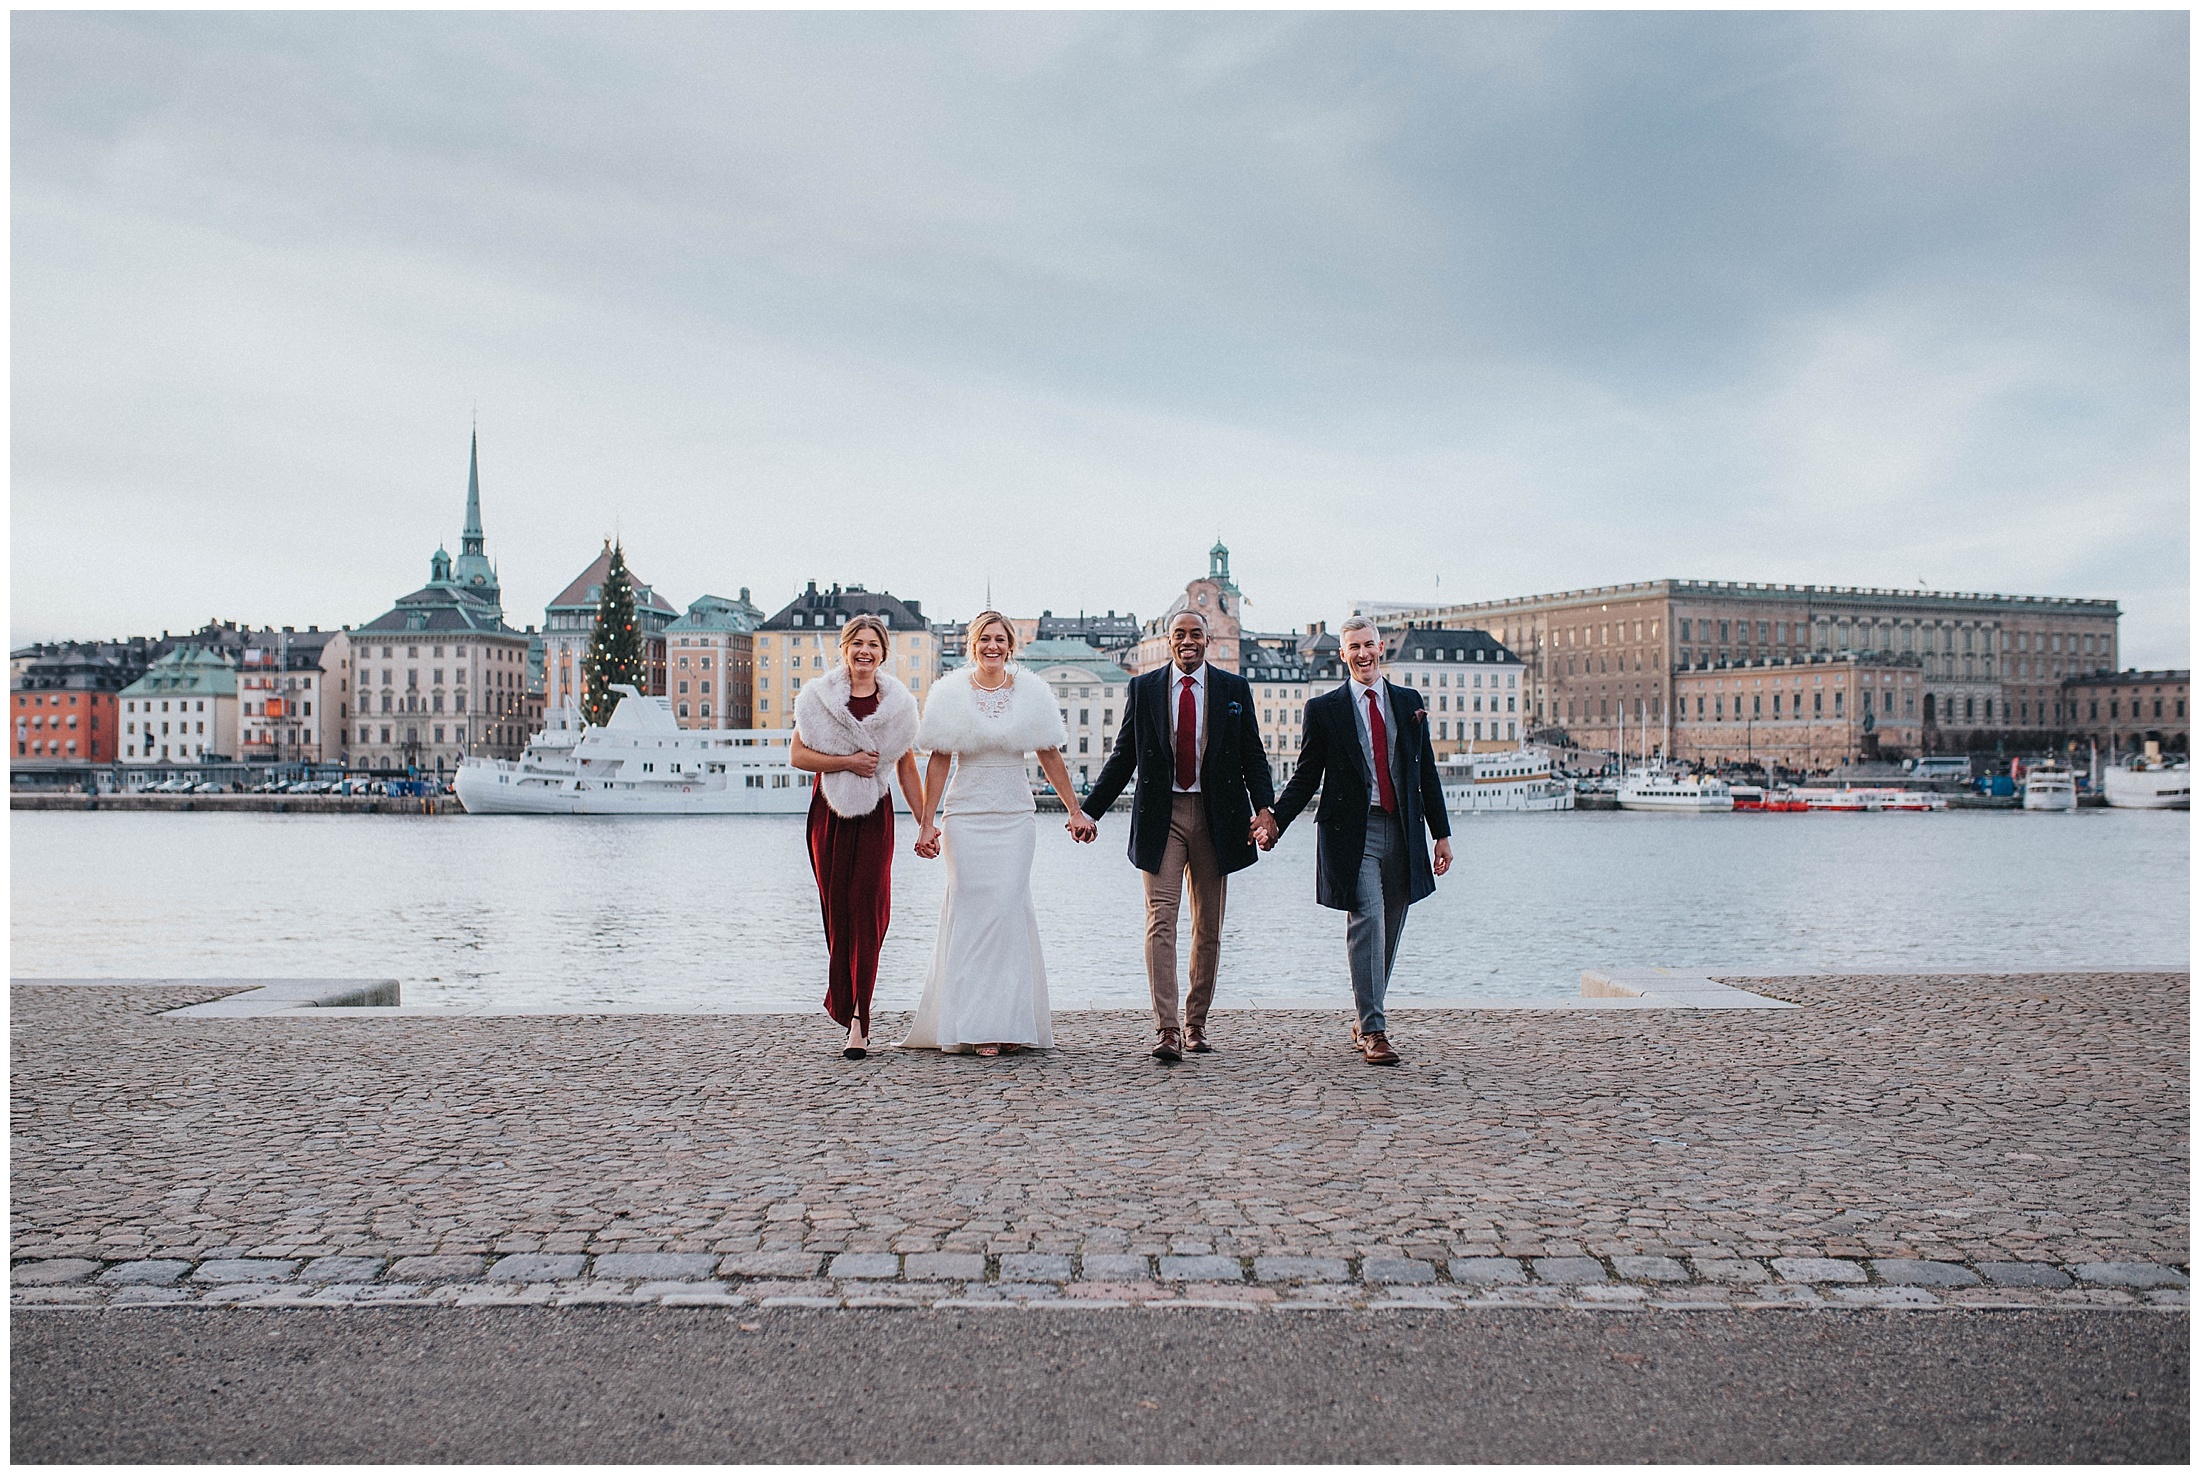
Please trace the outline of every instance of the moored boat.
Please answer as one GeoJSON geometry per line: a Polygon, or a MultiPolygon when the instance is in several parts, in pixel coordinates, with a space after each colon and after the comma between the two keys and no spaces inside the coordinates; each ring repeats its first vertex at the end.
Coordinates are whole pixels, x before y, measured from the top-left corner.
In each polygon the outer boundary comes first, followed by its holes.
{"type": "Polygon", "coordinates": [[[1731,811],[1735,806],[1732,790],[1725,781],[1708,776],[1688,774],[1655,766],[1632,769],[1619,784],[1617,795],[1618,806],[1624,810],[1693,813],[1731,811]]]}
{"type": "Polygon", "coordinates": [[[1554,774],[1551,752],[1541,747],[1523,747],[1517,750],[1453,755],[1440,760],[1437,769],[1449,813],[1498,812],[1548,812],[1574,809],[1575,795],[1572,786],[1554,774]]]}
{"type": "Polygon", "coordinates": [[[2075,777],[2068,769],[2044,765],[2030,770],[2024,775],[2022,809],[2038,811],[2075,811],[2077,807],[2075,777]]]}
{"type": "Polygon", "coordinates": [[[2112,765],[2102,771],[2102,789],[2109,807],[2131,809],[2169,809],[2190,810],[2190,769],[2185,763],[2166,763],[2159,759],[2138,758],[2126,763],[2112,765]]]}
{"type": "Polygon", "coordinates": [[[788,764],[790,730],[682,730],[665,697],[645,696],[632,686],[614,686],[621,698],[608,724],[549,727],[537,735],[517,761],[467,758],[456,773],[453,790],[470,814],[796,814],[809,809],[815,777],[788,764]]]}
{"type": "Polygon", "coordinates": [[[1797,788],[1794,793],[1806,809],[1833,812],[1930,812],[1947,810],[1949,801],[1941,795],[1891,786],[1839,786],[1797,788]]]}

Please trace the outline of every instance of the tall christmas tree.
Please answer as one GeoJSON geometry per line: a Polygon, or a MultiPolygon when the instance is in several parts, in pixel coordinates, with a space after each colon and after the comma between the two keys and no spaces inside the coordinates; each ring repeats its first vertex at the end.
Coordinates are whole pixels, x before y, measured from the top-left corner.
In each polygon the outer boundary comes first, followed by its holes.
{"type": "Polygon", "coordinates": [[[593,633],[583,664],[584,686],[582,709],[585,721],[595,724],[608,723],[620,696],[612,688],[614,684],[626,684],[647,692],[643,643],[636,615],[632,581],[619,544],[612,544],[609,565],[601,586],[593,633]]]}

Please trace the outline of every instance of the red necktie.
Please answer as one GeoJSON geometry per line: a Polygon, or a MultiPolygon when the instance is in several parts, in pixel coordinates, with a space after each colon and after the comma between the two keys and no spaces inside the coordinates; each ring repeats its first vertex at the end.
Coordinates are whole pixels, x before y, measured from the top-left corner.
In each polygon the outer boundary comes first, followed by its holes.
{"type": "Polygon", "coordinates": [[[1176,771],[1176,787],[1187,790],[1197,781],[1198,771],[1197,736],[1197,712],[1193,677],[1183,676],[1178,706],[1175,743],[1176,771]]]}
{"type": "Polygon", "coordinates": [[[1395,811],[1396,801],[1388,761],[1387,729],[1382,716],[1376,690],[1371,688],[1366,695],[1369,706],[1370,731],[1381,809],[1387,813],[1395,811]]]}

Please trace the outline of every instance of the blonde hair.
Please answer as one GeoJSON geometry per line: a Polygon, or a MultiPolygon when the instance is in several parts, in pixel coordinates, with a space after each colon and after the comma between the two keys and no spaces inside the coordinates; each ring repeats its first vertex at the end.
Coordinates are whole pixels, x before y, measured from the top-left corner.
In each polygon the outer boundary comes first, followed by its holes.
{"type": "Polygon", "coordinates": [[[883,655],[891,652],[891,638],[886,623],[876,615],[865,613],[852,616],[838,632],[838,645],[844,663],[852,640],[859,631],[867,629],[873,631],[878,637],[883,655]]]}
{"type": "Polygon", "coordinates": [[[966,649],[974,655],[977,642],[984,629],[990,624],[999,624],[1008,640],[1008,655],[1013,656],[1019,640],[1013,623],[1002,613],[989,609],[980,613],[970,620],[966,634],[966,649]]]}

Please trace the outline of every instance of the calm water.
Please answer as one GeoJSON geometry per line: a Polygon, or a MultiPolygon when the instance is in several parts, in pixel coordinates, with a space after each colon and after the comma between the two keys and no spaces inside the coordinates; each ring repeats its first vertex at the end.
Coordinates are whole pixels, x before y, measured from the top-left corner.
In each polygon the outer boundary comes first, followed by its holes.
{"type": "MultiPolygon", "coordinates": [[[[821,1000],[825,954],[799,818],[606,819],[61,813],[11,815],[13,976],[398,976],[407,1001],[724,1010],[809,1009],[821,1000]]],[[[1474,817],[1459,826],[1459,866],[1410,917],[1391,996],[1397,1000],[1575,994],[1584,966],[1666,964],[1740,971],[2101,967],[2189,962],[2188,815],[2087,809],[2076,814],[1782,815],[1685,816],[1590,813],[1474,817]]],[[[1046,815],[1033,879],[1056,1006],[1144,1006],[1139,878],[1123,854],[1124,818],[1115,814],[1094,847],[1076,847],[1046,815]]],[[[1231,879],[1220,1004],[1345,1000],[1341,916],[1312,903],[1313,825],[1304,821],[1258,866],[1231,879]]],[[[905,820],[895,876],[896,911],[878,985],[880,1008],[914,1006],[934,932],[945,872],[908,854],[905,820]]]]}

